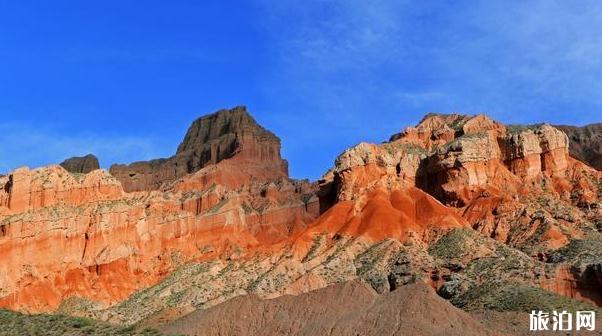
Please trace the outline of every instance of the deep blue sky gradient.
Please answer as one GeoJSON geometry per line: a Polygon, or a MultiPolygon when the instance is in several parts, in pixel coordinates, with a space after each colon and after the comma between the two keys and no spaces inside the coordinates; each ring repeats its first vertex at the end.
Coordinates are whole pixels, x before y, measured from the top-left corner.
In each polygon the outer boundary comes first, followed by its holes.
{"type": "Polygon", "coordinates": [[[282,138],[284,155],[289,161],[292,177],[318,179],[342,150],[361,141],[381,142],[408,125],[414,125],[426,112],[486,113],[505,123],[549,122],[581,125],[602,120],[602,1],[424,1],[363,0],[139,1],[66,1],[0,0],[0,174],[23,165],[34,167],[62,161],[66,157],[93,152],[104,166],[172,155],[190,123],[198,117],[224,107],[246,104],[257,120],[282,138]]]}

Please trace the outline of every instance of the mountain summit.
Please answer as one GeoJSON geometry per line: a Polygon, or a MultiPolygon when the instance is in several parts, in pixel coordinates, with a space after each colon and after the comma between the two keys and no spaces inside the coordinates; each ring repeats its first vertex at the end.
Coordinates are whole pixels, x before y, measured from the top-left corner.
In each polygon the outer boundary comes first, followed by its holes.
{"type": "MultiPolygon", "coordinates": [[[[54,312],[82,315],[121,324],[163,325],[195,311],[215,307],[208,316],[221,316],[224,309],[216,307],[234,297],[251,294],[259,297],[239,302],[272,305],[259,300],[296,295],[356,280],[382,296],[416,282],[425,284],[455,306],[466,311],[525,311],[531,308],[581,307],[587,309],[602,305],[600,263],[602,259],[601,213],[602,173],[569,155],[571,140],[564,132],[546,123],[530,126],[504,125],[485,116],[428,114],[416,127],[409,127],[381,144],[362,143],[344,151],[320,181],[312,183],[290,179],[280,152],[280,139],[256,123],[243,106],[206,115],[193,122],[174,157],[114,166],[109,171],[95,170],[87,174],[73,174],[58,165],[35,169],[21,168],[0,179],[0,250],[4,259],[0,266],[0,306],[28,312],[54,312]]],[[[196,312],[185,320],[192,325],[212,323],[196,312]]],[[[449,306],[461,322],[482,329],[449,306]]],[[[365,294],[377,307],[388,299],[370,299],[373,294],[365,294]]],[[[370,314],[372,302],[361,305],[370,314]]],[[[313,300],[314,295],[304,295],[299,300],[313,300]]],[[[176,322],[178,332],[187,328],[176,322]]]]}
{"type": "Polygon", "coordinates": [[[265,171],[273,172],[275,176],[288,176],[287,164],[280,156],[280,139],[257,123],[244,106],[238,106],[231,109],[223,109],[195,120],[189,128],[175,155],[169,158],[134,163],[127,165],[113,165],[110,169],[110,173],[122,182],[125,191],[157,190],[163,185],[187,174],[193,173],[209,165],[218,163],[227,159],[235,160],[242,165],[262,166],[265,171]]]}

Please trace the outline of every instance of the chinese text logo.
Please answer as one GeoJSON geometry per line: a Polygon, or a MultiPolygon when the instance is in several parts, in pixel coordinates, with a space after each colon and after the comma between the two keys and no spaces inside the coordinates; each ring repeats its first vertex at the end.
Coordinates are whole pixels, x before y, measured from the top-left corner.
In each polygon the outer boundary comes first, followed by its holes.
{"type": "Polygon", "coordinates": [[[594,311],[577,311],[574,315],[564,310],[558,313],[555,309],[551,314],[541,311],[532,311],[530,314],[530,331],[543,331],[547,330],[560,331],[585,330],[594,331],[596,320],[594,311]]]}

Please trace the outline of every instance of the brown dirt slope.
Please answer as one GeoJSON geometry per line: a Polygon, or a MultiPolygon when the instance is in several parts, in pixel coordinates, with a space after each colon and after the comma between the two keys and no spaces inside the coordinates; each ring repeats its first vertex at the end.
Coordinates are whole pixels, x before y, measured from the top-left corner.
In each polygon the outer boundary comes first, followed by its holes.
{"type": "Polygon", "coordinates": [[[437,296],[431,288],[421,283],[404,286],[388,294],[378,295],[368,285],[355,281],[335,285],[297,296],[284,296],[270,300],[262,300],[255,296],[241,296],[207,310],[194,312],[164,327],[163,331],[169,333],[182,333],[188,335],[380,335],[500,335],[484,327],[467,313],[454,307],[448,302],[437,296]]]}

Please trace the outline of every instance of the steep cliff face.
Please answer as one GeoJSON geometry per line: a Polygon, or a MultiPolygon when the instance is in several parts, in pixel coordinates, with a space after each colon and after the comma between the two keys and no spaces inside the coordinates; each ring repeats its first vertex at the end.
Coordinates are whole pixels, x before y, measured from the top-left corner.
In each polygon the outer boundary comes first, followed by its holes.
{"type": "Polygon", "coordinates": [[[530,128],[510,127],[506,131],[478,129],[470,133],[461,133],[450,142],[437,148],[429,158],[426,171],[425,187],[438,197],[449,203],[466,204],[474,197],[474,193],[479,191],[485,187],[499,189],[511,194],[523,181],[541,178],[562,178],[568,168],[568,140],[564,133],[548,125],[541,125],[530,128]]]}
{"type": "Polygon", "coordinates": [[[72,173],[86,174],[94,170],[100,169],[99,161],[98,161],[97,157],[91,154],[81,157],[72,157],[67,159],[59,164],[69,172],[72,173]]]}
{"type": "Polygon", "coordinates": [[[246,186],[236,189],[214,184],[207,188],[193,192],[180,192],[137,194],[126,194],[117,189],[111,198],[102,194],[98,200],[83,199],[75,204],[69,199],[38,208],[36,203],[11,203],[10,211],[26,208],[30,209],[3,217],[0,224],[0,252],[5,260],[0,267],[0,305],[27,311],[52,311],[67,297],[84,297],[104,305],[120,302],[136,290],[153,284],[186,262],[211,258],[235,258],[253,247],[273,244],[304,228],[313,217],[304,201],[301,186],[284,179],[262,185],[246,186]]]}
{"type": "Polygon", "coordinates": [[[319,199],[321,214],[314,222],[275,245],[255,248],[235,260],[215,260],[186,266],[157,285],[138,293],[122,303],[105,310],[87,310],[88,315],[116,322],[162,324],[199,309],[208,309],[237,296],[252,294],[267,299],[315,290],[331,284],[360,279],[379,293],[394,291],[412,282],[425,282],[457,306],[467,309],[523,310],[527,307],[546,307],[563,306],[592,308],[573,299],[598,305],[596,262],[600,257],[596,247],[602,241],[597,224],[600,220],[600,173],[568,157],[566,135],[549,126],[507,127],[484,116],[436,115],[428,115],[417,127],[407,129],[385,144],[362,143],[343,152],[335,161],[334,167],[320,181],[319,199]]]}
{"type": "Polygon", "coordinates": [[[602,173],[568,156],[569,138],[556,128],[544,124],[526,127],[505,126],[482,115],[474,116],[429,114],[415,127],[410,127],[382,144],[362,143],[343,152],[318,184],[288,179],[285,161],[279,156],[280,142],[274,135],[257,125],[243,108],[221,111],[194,122],[174,157],[126,166],[113,166],[110,175],[99,169],[86,175],[72,174],[57,166],[33,170],[20,169],[0,179],[0,253],[7,262],[0,263],[0,306],[29,311],[54,311],[85,315],[117,323],[161,324],[197,310],[210,308],[236,296],[254,294],[264,299],[303,293],[337,283],[360,279],[382,294],[414,282],[425,282],[454,304],[465,309],[525,307],[506,298],[527,298],[543,308],[548,301],[576,303],[555,294],[600,305],[599,278],[602,209],[599,198],[602,186],[602,173]]]}
{"type": "Polygon", "coordinates": [[[0,305],[26,311],[53,311],[68,297],[86,298],[102,306],[120,302],[136,290],[153,284],[185,263],[196,260],[218,258],[237,258],[251,248],[272,245],[301,230],[318,215],[318,199],[312,197],[315,188],[307,182],[289,180],[284,161],[280,158],[278,138],[256,124],[243,108],[234,108],[201,118],[194,123],[175,156],[165,161],[147,175],[142,174],[142,184],[136,184],[139,172],[132,173],[133,166],[124,167],[123,175],[118,169],[114,176],[102,170],[95,170],[87,174],[72,174],[59,165],[36,169],[21,168],[0,179],[0,253],[5,261],[0,266],[0,305]],[[164,186],[162,190],[125,192],[122,184],[132,189],[164,186]],[[161,173],[169,170],[172,174],[163,179],[161,173]]]}
{"type": "Polygon", "coordinates": [[[409,128],[388,145],[411,143],[429,152],[416,171],[408,174],[418,176],[417,185],[446,204],[463,209],[463,216],[477,229],[501,241],[523,244],[526,238],[516,239],[508,235],[512,223],[526,221],[530,223],[546,221],[546,227],[550,230],[547,242],[556,245],[565,243],[575,230],[571,225],[558,220],[565,216],[573,222],[595,222],[597,215],[596,207],[600,184],[600,173],[578,161],[568,156],[569,141],[566,135],[558,129],[545,124],[530,126],[503,126],[483,116],[466,117],[449,120],[449,116],[429,115],[415,128],[409,128]],[[437,138],[440,128],[454,129],[453,136],[448,138],[446,144],[433,145],[431,140],[437,138]],[[568,215],[557,215],[561,211],[568,215]]]}
{"type": "Polygon", "coordinates": [[[234,108],[220,110],[210,115],[204,116],[194,121],[188,130],[183,141],[178,147],[176,154],[170,158],[153,160],[146,162],[136,162],[129,165],[113,165],[110,169],[111,174],[121,181],[125,191],[157,190],[163,185],[176,179],[227,159],[234,159],[240,165],[240,169],[250,168],[268,173],[273,177],[285,177],[288,173],[287,163],[280,157],[280,139],[270,132],[259,125],[249,114],[244,106],[239,106],[234,108]]]}
{"type": "MultiPolygon", "coordinates": [[[[472,116],[429,114],[417,125],[391,137],[391,141],[380,145],[362,143],[346,151],[336,160],[335,167],[325,175],[322,181],[321,202],[332,208],[317,221],[318,225],[327,218],[330,211],[340,211],[330,222],[354,223],[356,228],[373,216],[373,204],[398,204],[401,195],[415,202],[405,208],[422,210],[416,218],[427,219],[422,231],[416,230],[410,216],[403,216],[404,220],[397,222],[400,214],[380,208],[376,212],[384,215],[369,225],[371,229],[364,232],[385,231],[381,237],[393,237],[402,242],[409,237],[385,229],[393,222],[396,229],[411,228],[415,233],[411,235],[430,245],[444,237],[464,227],[470,227],[481,234],[515,250],[518,256],[524,253],[534,259],[533,268],[539,261],[548,261],[552,251],[588,236],[597,241],[599,237],[601,173],[568,156],[569,140],[563,132],[549,125],[519,126],[504,126],[482,115],[472,116]],[[420,188],[431,205],[421,204],[415,188],[420,188]],[[348,220],[352,217],[359,217],[357,221],[348,220]]],[[[599,303],[599,296],[588,289],[597,284],[595,277],[582,275],[580,269],[593,266],[569,267],[570,259],[551,264],[560,269],[571,269],[571,280],[560,281],[564,289],[547,285],[556,275],[545,272],[535,275],[525,272],[526,283],[555,289],[558,293],[599,303]]],[[[462,264],[483,256],[483,251],[475,250],[462,264]]],[[[501,272],[499,279],[508,277],[501,272]]],[[[470,283],[475,286],[474,279],[464,283],[470,283]]]]}
{"type": "MultiPolygon", "coordinates": [[[[337,159],[335,168],[324,177],[324,181],[337,184],[337,199],[343,200],[360,195],[362,191],[358,187],[371,189],[375,186],[388,187],[409,185],[419,187],[436,197],[445,204],[460,207],[465,206],[480,193],[487,190],[494,193],[511,195],[525,189],[529,182],[538,184],[543,181],[554,182],[554,189],[559,193],[566,193],[564,182],[574,182],[578,180],[586,185],[593,182],[574,175],[580,173],[598,176],[597,172],[568,157],[568,139],[564,133],[546,124],[528,127],[520,126],[504,126],[482,115],[475,116],[445,115],[430,114],[422,120],[418,126],[408,128],[403,132],[393,136],[390,142],[378,145],[363,143],[346,151],[337,159]],[[574,169],[578,172],[569,176],[574,169]]],[[[590,190],[580,190],[583,194],[596,189],[594,185],[590,185],[590,190]]]]}
{"type": "Polygon", "coordinates": [[[123,193],[119,182],[105,171],[97,170],[85,175],[73,175],[60,166],[50,166],[31,170],[26,167],[17,169],[8,176],[0,178],[0,183],[3,187],[0,191],[0,215],[6,215],[17,214],[32,211],[63,204],[70,205],[75,205],[105,201],[110,201],[121,198],[123,193]]]}
{"type": "Polygon", "coordinates": [[[596,123],[580,127],[562,125],[554,126],[567,134],[570,142],[570,155],[575,158],[590,165],[598,170],[602,170],[602,123],[596,123]]]}

